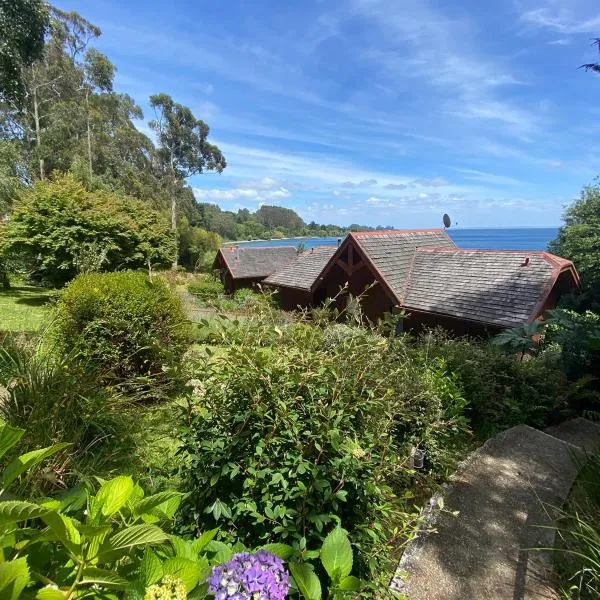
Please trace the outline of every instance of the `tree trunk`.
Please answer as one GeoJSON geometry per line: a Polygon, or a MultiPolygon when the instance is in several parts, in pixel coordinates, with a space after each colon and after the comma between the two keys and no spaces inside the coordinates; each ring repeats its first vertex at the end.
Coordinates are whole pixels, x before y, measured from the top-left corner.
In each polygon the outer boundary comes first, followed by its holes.
{"type": "Polygon", "coordinates": [[[93,175],[92,155],[91,134],[90,118],[89,103],[89,90],[86,89],[86,96],[87,118],[87,140],[88,162],[89,169],[90,183],[91,183],[93,175]]]}
{"type": "MultiPolygon", "coordinates": [[[[33,92],[34,116],[36,138],[36,143],[39,153],[41,146],[41,137],[40,122],[38,106],[37,87],[33,87],[33,92]]],[[[42,157],[39,157],[40,180],[44,180],[45,176],[44,171],[44,161],[42,157]]]]}
{"type": "Polygon", "coordinates": [[[175,171],[173,166],[173,162],[171,162],[172,185],[171,188],[171,228],[176,238],[175,252],[174,259],[172,265],[172,269],[176,271],[178,264],[178,256],[177,233],[177,220],[176,216],[177,206],[177,202],[175,192],[175,188],[176,178],[175,171]]]}

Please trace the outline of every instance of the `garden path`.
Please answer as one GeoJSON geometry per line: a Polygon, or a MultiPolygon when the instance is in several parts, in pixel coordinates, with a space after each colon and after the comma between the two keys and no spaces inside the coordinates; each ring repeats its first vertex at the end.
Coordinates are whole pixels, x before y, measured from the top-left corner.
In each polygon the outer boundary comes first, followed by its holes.
{"type": "Polygon", "coordinates": [[[538,549],[553,547],[554,531],[550,526],[558,508],[562,506],[585,459],[585,454],[600,445],[600,426],[583,419],[575,419],[543,432],[524,425],[514,427],[489,440],[463,463],[442,494],[435,496],[425,511],[428,521],[435,529],[436,533],[422,533],[407,547],[391,587],[407,596],[408,600],[555,600],[559,596],[554,592],[551,554],[538,549]]]}

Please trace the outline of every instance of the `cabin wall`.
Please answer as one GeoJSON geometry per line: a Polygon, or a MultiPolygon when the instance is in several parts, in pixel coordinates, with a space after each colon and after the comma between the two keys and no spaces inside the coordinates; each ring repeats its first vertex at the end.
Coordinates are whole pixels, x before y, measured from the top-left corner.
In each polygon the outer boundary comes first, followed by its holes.
{"type": "Polygon", "coordinates": [[[295,311],[299,306],[303,308],[310,306],[312,304],[313,298],[312,293],[301,290],[283,287],[278,287],[278,298],[281,306],[284,310],[295,311]]]}
{"type": "Polygon", "coordinates": [[[407,310],[407,315],[403,321],[403,330],[418,334],[425,329],[429,329],[437,327],[441,327],[458,336],[466,336],[487,338],[500,333],[502,329],[498,327],[454,318],[448,316],[411,310],[407,310]]]}
{"type": "Polygon", "coordinates": [[[335,305],[338,310],[343,310],[346,306],[349,293],[355,297],[361,296],[361,305],[363,313],[370,321],[375,322],[381,318],[386,312],[390,312],[394,304],[387,295],[380,283],[376,281],[369,268],[363,265],[349,276],[343,268],[336,264],[331,269],[325,279],[315,291],[315,301],[323,301],[327,298],[336,298],[335,305]],[[348,285],[344,292],[340,293],[340,289],[344,287],[348,282],[348,285]],[[366,293],[365,288],[374,285],[366,293]]]}

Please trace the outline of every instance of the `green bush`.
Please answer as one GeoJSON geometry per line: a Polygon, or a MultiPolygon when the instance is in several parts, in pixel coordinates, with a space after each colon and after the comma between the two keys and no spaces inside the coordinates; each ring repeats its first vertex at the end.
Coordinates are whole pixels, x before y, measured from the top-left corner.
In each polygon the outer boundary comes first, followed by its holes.
{"type": "Polygon", "coordinates": [[[414,363],[396,360],[387,340],[363,328],[331,348],[324,348],[322,329],[300,323],[282,327],[253,324],[254,328],[196,369],[197,384],[181,436],[183,460],[180,476],[187,495],[181,515],[183,531],[222,525],[225,530],[235,531],[242,542],[284,540],[297,547],[317,542],[327,529],[342,520],[356,544],[361,572],[374,571],[389,557],[389,550],[382,551],[393,527],[406,521],[406,514],[399,509],[415,475],[410,466],[411,449],[416,445],[428,451],[428,467],[449,463],[447,458],[466,427],[460,416],[465,404],[441,360],[415,371],[414,363]],[[264,338],[269,339],[269,347],[262,347],[264,338]]]}
{"type": "Polygon", "coordinates": [[[188,323],[179,298],[161,279],[150,280],[144,273],[125,272],[119,273],[80,275],[62,291],[56,309],[54,328],[58,342],[82,364],[90,365],[107,377],[123,380],[130,378],[141,377],[150,382],[162,380],[179,367],[183,355],[189,344],[188,323]]]}
{"type": "Polygon", "coordinates": [[[456,375],[458,384],[468,402],[467,414],[473,427],[483,439],[507,428],[522,423],[542,427],[550,420],[559,416],[559,412],[564,408],[568,385],[558,356],[553,352],[520,358],[492,344],[461,338],[453,338],[441,329],[427,332],[413,344],[413,350],[425,360],[438,357],[444,360],[449,370],[456,375]]]}
{"type": "Polygon", "coordinates": [[[217,278],[210,276],[205,276],[192,283],[188,284],[187,288],[190,293],[204,300],[217,298],[224,293],[224,288],[222,282],[217,278]]]}
{"type": "Polygon", "coordinates": [[[263,565],[286,587],[287,573],[282,561],[287,562],[291,576],[289,581],[305,600],[340,599],[348,592],[359,593],[365,584],[351,574],[353,569],[353,551],[346,532],[338,526],[331,531],[320,548],[300,551],[281,543],[260,547],[255,555],[241,544],[228,539],[226,543],[214,539],[218,532],[215,528],[190,541],[170,534],[168,530],[182,498],[179,492],[168,490],[149,496],[128,476],[121,475],[107,481],[101,480],[99,488],[94,494],[94,486],[79,485],[52,498],[23,497],[14,493],[15,481],[29,479],[37,467],[64,449],[66,444],[55,445],[12,457],[12,451],[23,435],[23,430],[0,423],[0,456],[2,489],[0,493],[0,542],[2,549],[0,595],[3,599],[34,598],[50,600],[135,598],[180,600],[207,597],[207,592],[218,593],[229,587],[229,582],[221,583],[223,570],[231,570],[230,575],[244,587],[243,592],[259,592],[265,598],[275,578],[269,578],[252,591],[246,585],[246,560],[263,565]],[[320,581],[315,572],[315,565],[323,576],[320,581]],[[320,558],[317,565],[307,561],[320,558]]]}
{"type": "Polygon", "coordinates": [[[70,449],[59,454],[42,474],[31,481],[35,489],[49,491],[70,484],[80,472],[106,473],[121,463],[130,443],[128,427],[122,417],[122,411],[128,400],[116,392],[107,390],[94,372],[73,361],[71,355],[59,356],[46,348],[40,348],[9,336],[0,341],[0,420],[26,430],[20,444],[24,447],[35,449],[57,443],[70,442],[70,449]]]}
{"type": "Polygon", "coordinates": [[[3,226],[0,250],[9,267],[27,272],[32,279],[60,287],[79,273],[95,271],[110,271],[170,265],[177,247],[174,237],[164,216],[137,199],[116,195],[103,191],[90,192],[69,173],[47,181],[39,181],[19,197],[9,220],[3,226]]]}

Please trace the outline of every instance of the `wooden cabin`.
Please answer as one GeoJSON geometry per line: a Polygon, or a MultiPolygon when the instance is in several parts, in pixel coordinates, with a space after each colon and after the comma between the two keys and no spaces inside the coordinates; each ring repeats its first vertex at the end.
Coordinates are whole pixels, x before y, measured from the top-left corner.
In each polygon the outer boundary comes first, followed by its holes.
{"type": "Polygon", "coordinates": [[[361,296],[362,310],[368,319],[375,322],[387,313],[403,309],[407,314],[402,326],[409,329],[440,325],[458,334],[487,335],[540,318],[546,310],[554,308],[561,294],[580,287],[579,277],[572,262],[546,252],[530,251],[463,250],[458,248],[444,230],[394,230],[351,233],[331,256],[320,272],[308,269],[300,287],[294,277],[281,277],[278,271],[269,277],[268,284],[277,286],[283,298],[290,298],[288,304],[317,304],[327,298],[335,298],[339,308],[343,308],[349,296],[361,296]]]}
{"type": "MultiPolygon", "coordinates": [[[[322,246],[301,253],[294,262],[290,263],[272,274],[263,281],[265,285],[278,289],[281,306],[286,310],[294,310],[299,307],[307,307],[315,304],[313,285],[337,250],[337,246],[322,246]]],[[[320,304],[325,298],[321,296],[316,303],[320,304]]]]}
{"type": "Polygon", "coordinates": [[[233,293],[241,287],[248,287],[260,282],[277,270],[295,261],[297,257],[297,251],[294,246],[248,247],[231,246],[221,248],[217,253],[212,267],[218,271],[221,280],[227,293],[233,293]]]}

